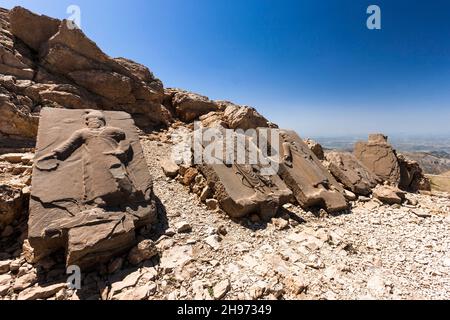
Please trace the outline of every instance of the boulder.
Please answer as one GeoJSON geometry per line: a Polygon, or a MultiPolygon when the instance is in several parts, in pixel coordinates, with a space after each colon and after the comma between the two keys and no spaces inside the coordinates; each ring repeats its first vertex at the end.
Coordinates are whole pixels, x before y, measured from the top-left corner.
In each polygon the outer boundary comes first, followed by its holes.
{"type": "Polygon", "coordinates": [[[324,160],[325,158],[324,150],[323,149],[321,145],[317,142],[311,139],[307,139],[303,142],[305,142],[312,152],[316,155],[319,160],[324,160]]]}
{"type": "Polygon", "coordinates": [[[35,51],[38,52],[41,46],[48,41],[51,37],[57,33],[61,21],[42,15],[37,15],[22,7],[15,7],[10,11],[9,16],[11,28],[11,32],[18,38],[35,51]]]}
{"type": "Polygon", "coordinates": [[[328,168],[335,178],[344,185],[344,187],[356,194],[366,196],[370,194],[372,189],[382,180],[378,178],[363,165],[353,154],[346,152],[334,152],[326,153],[326,157],[328,164],[328,168]]]}
{"type": "Polygon", "coordinates": [[[377,187],[373,189],[373,196],[384,203],[391,205],[396,204],[402,204],[405,199],[406,193],[398,188],[393,186],[385,185],[378,185],[377,187]]]}
{"type": "Polygon", "coordinates": [[[254,129],[261,127],[269,127],[269,122],[252,107],[236,105],[230,102],[220,102],[222,106],[226,106],[224,113],[224,119],[230,129],[241,129],[243,130],[254,129]]]}
{"type": "Polygon", "coordinates": [[[388,144],[388,137],[381,134],[370,134],[368,142],[356,142],[354,150],[354,154],[358,160],[359,160],[373,173],[384,182],[388,182],[393,185],[398,186],[400,182],[400,167],[395,150],[388,144]]]}
{"type": "Polygon", "coordinates": [[[300,205],[305,208],[316,206],[322,207],[329,212],[335,212],[344,210],[349,207],[344,195],[344,190],[331,174],[325,168],[317,157],[308,147],[305,143],[294,131],[279,130],[279,144],[276,150],[279,150],[280,166],[279,173],[283,180],[290,188],[293,192],[295,197],[300,205]]]}
{"type": "Polygon", "coordinates": [[[36,154],[34,164],[28,228],[29,244],[33,249],[34,259],[38,260],[61,248],[66,248],[66,265],[77,265],[83,268],[90,268],[105,262],[127,250],[135,244],[135,230],[143,226],[148,226],[156,220],[156,208],[153,193],[152,180],[147,167],[134,123],[130,116],[123,112],[104,112],[88,110],[72,110],[44,108],[41,113],[36,154]],[[83,151],[82,146],[88,146],[83,151]]]}
{"type": "Polygon", "coordinates": [[[170,104],[178,118],[185,122],[190,122],[197,119],[201,116],[213,111],[218,111],[219,108],[217,104],[205,96],[179,89],[166,89],[166,95],[172,98],[170,104]]]}

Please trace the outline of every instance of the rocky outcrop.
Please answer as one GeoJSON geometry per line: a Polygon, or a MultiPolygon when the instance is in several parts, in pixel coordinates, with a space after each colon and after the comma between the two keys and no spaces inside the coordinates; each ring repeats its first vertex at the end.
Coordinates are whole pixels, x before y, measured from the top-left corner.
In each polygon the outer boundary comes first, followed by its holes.
{"type": "Polygon", "coordinates": [[[340,182],[349,190],[358,195],[368,196],[372,190],[381,180],[368,170],[353,154],[345,152],[330,152],[326,154],[327,163],[328,161],[327,167],[336,179],[340,182]]]}
{"type": "Polygon", "coordinates": [[[319,160],[325,160],[325,156],[324,151],[321,145],[317,142],[311,139],[307,139],[304,141],[312,152],[316,155],[319,160]]]}
{"type": "Polygon", "coordinates": [[[171,120],[170,112],[163,106],[164,92],[162,83],[145,67],[130,60],[119,58],[114,59],[108,56],[92,41],[87,38],[81,30],[70,28],[67,22],[35,14],[21,7],[17,7],[10,11],[4,9],[0,9],[0,134],[4,137],[35,139],[37,132],[38,116],[41,108],[46,106],[60,108],[79,109],[83,108],[117,110],[126,111],[132,115],[138,125],[142,127],[168,124],[171,120]]]}
{"type": "Polygon", "coordinates": [[[400,168],[396,154],[393,148],[388,143],[388,137],[381,134],[370,134],[368,142],[359,142],[355,144],[354,153],[357,159],[361,161],[367,168],[379,178],[393,185],[398,186],[400,182],[400,168]]]}
{"type": "Polygon", "coordinates": [[[427,191],[431,191],[431,185],[429,180],[424,174],[422,169],[417,161],[411,160],[399,153],[398,157],[400,168],[401,179],[400,180],[400,189],[410,192],[427,191]]]}

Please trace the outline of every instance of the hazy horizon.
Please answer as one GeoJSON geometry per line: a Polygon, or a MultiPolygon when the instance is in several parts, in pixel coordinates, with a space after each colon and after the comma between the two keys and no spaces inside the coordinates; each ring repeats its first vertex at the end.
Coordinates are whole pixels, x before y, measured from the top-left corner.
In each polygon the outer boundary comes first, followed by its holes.
{"type": "Polygon", "coordinates": [[[135,0],[125,3],[115,0],[92,1],[82,0],[41,1],[3,0],[0,6],[8,8],[20,5],[39,13],[62,19],[71,16],[66,11],[68,6],[74,4],[81,8],[81,28],[100,48],[113,57],[127,57],[145,65],[168,87],[178,87],[205,95],[213,99],[229,100],[239,104],[253,106],[268,119],[284,128],[292,128],[305,137],[355,135],[366,135],[371,132],[398,133],[417,135],[438,134],[450,135],[450,41],[449,1],[437,0],[418,3],[403,0],[393,1],[379,0],[375,2],[347,0],[337,1],[270,1],[266,0],[228,1],[135,0]],[[381,30],[368,30],[366,26],[366,8],[375,3],[381,8],[381,30]]]}

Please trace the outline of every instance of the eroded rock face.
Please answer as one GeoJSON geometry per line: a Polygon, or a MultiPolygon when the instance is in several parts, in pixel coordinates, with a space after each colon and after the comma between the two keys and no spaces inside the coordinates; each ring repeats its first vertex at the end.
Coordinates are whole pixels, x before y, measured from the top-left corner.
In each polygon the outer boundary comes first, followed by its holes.
{"type": "MultiPolygon", "coordinates": [[[[207,179],[208,185],[212,186],[214,198],[218,200],[220,207],[233,218],[240,218],[254,213],[259,215],[263,220],[269,220],[274,217],[279,207],[289,201],[293,194],[277,174],[269,175],[263,175],[261,171],[262,167],[260,163],[251,165],[238,163],[236,153],[233,161],[231,164],[220,163],[199,165],[199,169],[207,179]]],[[[259,153],[262,153],[255,145],[253,150],[259,153]]],[[[253,143],[244,137],[249,145],[253,143]]],[[[236,140],[239,134],[235,133],[234,137],[236,140]]],[[[202,145],[205,149],[208,144],[202,145]]]]}
{"type": "Polygon", "coordinates": [[[294,131],[280,130],[280,144],[279,149],[281,153],[281,158],[280,175],[293,192],[296,199],[302,207],[321,206],[329,212],[334,212],[344,210],[348,208],[348,204],[344,196],[344,190],[334,178],[326,169],[317,157],[308,147],[302,139],[294,131]]]}
{"type": "Polygon", "coordinates": [[[371,134],[368,142],[359,142],[355,144],[354,153],[357,159],[361,161],[367,168],[379,178],[395,186],[398,186],[400,182],[400,168],[395,150],[388,144],[388,138],[381,134],[371,134]]]}
{"type": "Polygon", "coordinates": [[[163,106],[164,92],[162,83],[145,67],[130,60],[119,58],[114,59],[108,56],[92,41],[87,38],[81,30],[69,26],[68,22],[37,15],[21,7],[17,7],[10,11],[4,9],[0,11],[0,138],[27,138],[34,141],[37,133],[38,115],[43,107],[78,109],[88,108],[126,111],[132,115],[138,125],[142,127],[168,124],[171,120],[170,112],[163,106]]]}
{"type": "Polygon", "coordinates": [[[411,160],[407,158],[403,155],[399,154],[398,157],[400,168],[401,177],[400,184],[400,189],[410,192],[427,191],[431,191],[431,185],[429,180],[424,174],[422,169],[417,161],[411,160]]]}
{"type": "Polygon", "coordinates": [[[30,205],[29,230],[29,243],[34,248],[35,261],[60,248],[66,248],[67,264],[88,268],[100,262],[107,261],[114,255],[128,249],[134,245],[136,228],[150,224],[156,220],[156,210],[153,197],[152,180],[147,168],[134,124],[130,116],[123,112],[104,112],[89,110],[71,110],[44,108],[41,113],[30,205]]]}
{"type": "Polygon", "coordinates": [[[366,196],[370,194],[372,190],[381,180],[368,170],[353,154],[345,152],[330,152],[325,155],[328,162],[328,168],[335,178],[355,194],[366,196]]]}

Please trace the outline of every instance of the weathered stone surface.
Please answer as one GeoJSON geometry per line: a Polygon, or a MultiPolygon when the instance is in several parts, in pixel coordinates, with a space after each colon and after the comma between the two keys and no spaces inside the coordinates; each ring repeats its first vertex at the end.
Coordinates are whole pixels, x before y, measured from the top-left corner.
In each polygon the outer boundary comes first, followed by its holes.
{"type": "Polygon", "coordinates": [[[2,9],[0,13],[0,22],[2,29],[0,36],[0,74],[0,107],[0,134],[8,137],[34,139],[37,133],[39,111],[44,107],[52,107],[74,109],[100,109],[125,111],[131,114],[139,126],[166,125],[172,121],[170,113],[162,104],[164,97],[163,84],[145,67],[128,59],[120,58],[112,59],[100,50],[95,43],[87,38],[80,29],[70,27],[68,22],[37,15],[21,7],[17,7],[10,11],[2,9]]]}
{"type": "Polygon", "coordinates": [[[348,189],[358,195],[362,195],[366,196],[370,194],[372,189],[382,180],[377,177],[364,166],[353,154],[345,152],[330,152],[325,155],[328,162],[328,168],[335,178],[340,182],[348,189]]]}
{"type": "Polygon", "coordinates": [[[153,241],[151,240],[143,240],[135,247],[131,250],[128,256],[128,260],[132,265],[136,265],[157,255],[158,251],[153,241]]]}
{"type": "Polygon", "coordinates": [[[10,16],[11,30],[14,35],[20,39],[31,48],[37,52],[38,52],[42,44],[48,41],[50,37],[57,33],[61,21],[42,15],[38,15],[33,13],[28,10],[21,7],[16,7],[10,11],[10,16]]]}
{"type": "Polygon", "coordinates": [[[308,147],[302,139],[293,131],[280,130],[279,148],[280,154],[280,175],[293,192],[295,197],[302,207],[320,206],[324,208],[329,212],[334,212],[344,210],[348,208],[348,204],[344,196],[344,190],[334,178],[326,169],[317,157],[308,147]]]}
{"type": "Polygon", "coordinates": [[[220,102],[227,107],[224,112],[224,118],[229,128],[234,129],[243,129],[241,130],[255,129],[261,127],[269,127],[269,122],[252,107],[236,105],[230,102],[220,102]]]}
{"type": "Polygon", "coordinates": [[[161,166],[163,170],[164,173],[167,177],[174,178],[178,175],[179,170],[179,166],[171,159],[163,159],[161,162],[161,166]]]}
{"type": "Polygon", "coordinates": [[[195,120],[201,116],[213,111],[217,111],[219,108],[217,104],[206,97],[198,94],[179,89],[173,89],[169,88],[171,89],[166,89],[166,96],[170,97],[170,104],[174,110],[176,114],[182,121],[189,122],[195,120]]]}
{"type": "Polygon", "coordinates": [[[398,159],[400,167],[400,172],[401,176],[400,183],[400,188],[406,191],[412,192],[425,191],[431,191],[431,184],[429,179],[424,175],[423,171],[418,162],[407,158],[403,154],[398,154],[398,159]]]}
{"type": "Polygon", "coordinates": [[[392,205],[393,204],[401,204],[405,199],[405,192],[396,187],[385,185],[378,185],[373,191],[373,196],[378,199],[384,203],[392,205]]]}
{"type": "Polygon", "coordinates": [[[19,293],[18,298],[18,300],[31,300],[46,299],[54,295],[59,291],[67,287],[67,283],[60,283],[58,284],[51,285],[44,287],[42,287],[38,286],[29,288],[19,293]]]}
{"type": "Polygon", "coordinates": [[[311,139],[307,139],[303,142],[305,142],[312,152],[316,155],[319,160],[324,160],[325,158],[324,150],[323,149],[321,145],[317,142],[311,139]]]}
{"type": "MultiPolygon", "coordinates": [[[[277,174],[267,175],[262,175],[261,171],[263,167],[261,163],[250,165],[237,163],[238,156],[235,149],[234,162],[229,164],[221,163],[200,165],[199,169],[207,179],[209,185],[213,186],[214,199],[218,200],[220,206],[226,213],[232,217],[237,218],[256,213],[260,215],[264,220],[270,220],[276,213],[279,207],[290,200],[292,193],[286,185],[277,174]]],[[[251,151],[258,154],[257,160],[263,158],[261,151],[247,138],[236,133],[232,136],[235,142],[240,137],[247,142],[246,154],[249,155],[251,151]]],[[[215,142],[215,147],[220,148],[226,143],[221,144],[220,139],[215,142]]],[[[211,148],[206,141],[203,145],[204,148],[211,148]]]]}
{"type": "Polygon", "coordinates": [[[130,116],[123,112],[104,112],[84,110],[69,110],[45,108],[41,114],[35,164],[33,176],[29,223],[29,241],[34,250],[36,260],[60,248],[66,248],[67,263],[87,267],[92,266],[99,262],[106,262],[114,255],[124,251],[133,245],[135,240],[135,228],[152,223],[156,218],[156,210],[153,198],[152,180],[148,172],[136,131],[130,116]]]}
{"type": "Polygon", "coordinates": [[[355,144],[354,153],[357,159],[361,161],[368,169],[381,179],[390,183],[396,186],[398,186],[400,182],[400,168],[396,154],[393,148],[388,144],[386,136],[379,134],[371,134],[368,142],[359,142],[355,144]]]}

